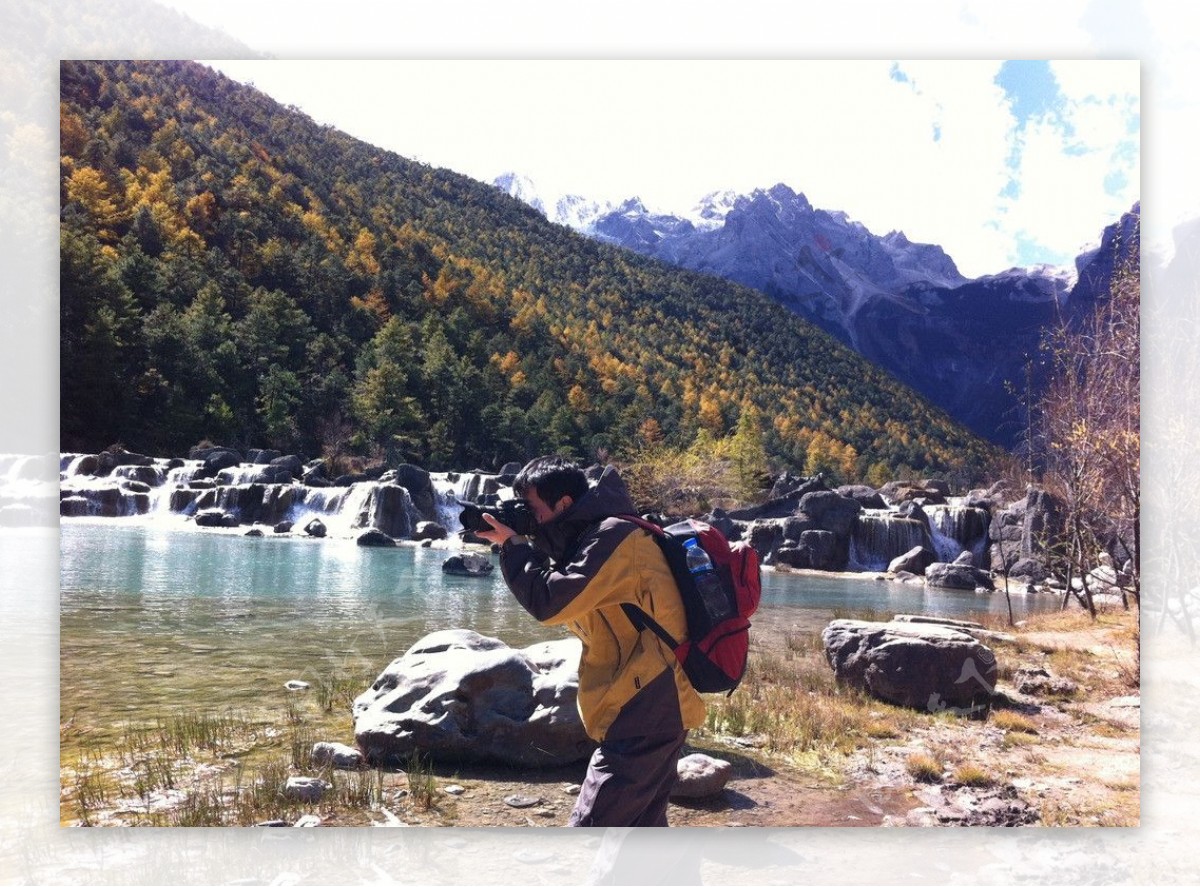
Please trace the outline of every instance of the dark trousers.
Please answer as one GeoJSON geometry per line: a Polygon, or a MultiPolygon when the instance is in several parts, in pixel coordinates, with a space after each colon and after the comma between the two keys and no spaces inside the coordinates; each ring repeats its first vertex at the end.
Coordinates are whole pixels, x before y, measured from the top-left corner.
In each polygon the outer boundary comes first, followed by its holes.
{"type": "Polygon", "coordinates": [[[585,827],[668,826],[666,812],[670,790],[676,781],[678,756],[687,735],[686,730],[674,735],[621,738],[602,742],[591,758],[586,776],[570,818],[568,825],[585,827]]]}

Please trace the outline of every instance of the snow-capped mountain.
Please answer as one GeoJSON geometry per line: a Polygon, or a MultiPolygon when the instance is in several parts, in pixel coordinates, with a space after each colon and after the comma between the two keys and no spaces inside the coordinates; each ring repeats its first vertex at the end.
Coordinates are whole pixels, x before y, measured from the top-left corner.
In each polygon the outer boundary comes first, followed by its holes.
{"type": "MultiPolygon", "coordinates": [[[[1106,287],[1115,267],[1136,243],[1138,207],[1104,234],[1100,246],[1078,257],[1075,271],[1050,267],[1016,268],[971,280],[964,277],[941,246],[911,242],[901,230],[878,236],[842,212],[814,208],[805,196],[782,183],[744,196],[725,191],[706,195],[686,217],[653,212],[635,197],[614,208],[593,203],[568,218],[558,212],[548,216],[594,238],[616,244],[688,269],[720,276],[761,291],[847,343],[980,434],[1001,444],[1013,445],[1023,426],[1016,393],[1027,385],[1026,365],[1036,354],[1043,331],[1070,313],[1085,310],[1106,287]]],[[[497,180],[497,186],[537,208],[536,188],[497,180]]]]}

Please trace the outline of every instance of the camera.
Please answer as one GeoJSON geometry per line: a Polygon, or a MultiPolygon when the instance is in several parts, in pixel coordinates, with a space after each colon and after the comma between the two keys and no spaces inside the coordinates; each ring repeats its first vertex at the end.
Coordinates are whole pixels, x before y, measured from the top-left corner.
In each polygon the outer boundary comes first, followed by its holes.
{"type": "Polygon", "coordinates": [[[474,533],[491,531],[492,527],[483,518],[483,514],[490,514],[499,522],[509,527],[520,535],[532,535],[538,524],[528,501],[524,499],[508,499],[493,505],[482,506],[461,501],[457,503],[463,508],[459,518],[464,530],[474,533]]]}

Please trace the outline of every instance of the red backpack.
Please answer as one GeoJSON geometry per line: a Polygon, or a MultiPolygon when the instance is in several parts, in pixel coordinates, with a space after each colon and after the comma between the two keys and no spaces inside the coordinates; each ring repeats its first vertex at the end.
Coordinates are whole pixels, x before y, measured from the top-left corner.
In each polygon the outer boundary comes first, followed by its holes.
{"type": "Polygon", "coordinates": [[[638,607],[628,603],[621,607],[637,629],[649,628],[673,650],[694,688],[700,692],[732,692],[744,675],[748,653],[750,617],[756,610],[761,598],[761,570],[757,552],[746,542],[729,543],[721,532],[707,523],[689,519],[665,528],[637,516],[619,515],[649,532],[662,550],[680,591],[688,623],[688,639],[680,644],[660,624],[638,607]],[[687,548],[695,543],[707,554],[719,583],[713,585],[714,593],[707,605],[687,562],[687,548]]]}

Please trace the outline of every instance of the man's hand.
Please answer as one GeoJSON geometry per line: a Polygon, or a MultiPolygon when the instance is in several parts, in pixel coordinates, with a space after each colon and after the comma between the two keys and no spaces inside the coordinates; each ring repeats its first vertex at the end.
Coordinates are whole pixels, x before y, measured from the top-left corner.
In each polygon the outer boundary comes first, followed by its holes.
{"type": "Polygon", "coordinates": [[[481,517],[494,529],[487,531],[477,531],[475,535],[494,544],[502,545],[511,537],[517,535],[514,530],[498,521],[495,517],[485,512],[481,517]]]}

